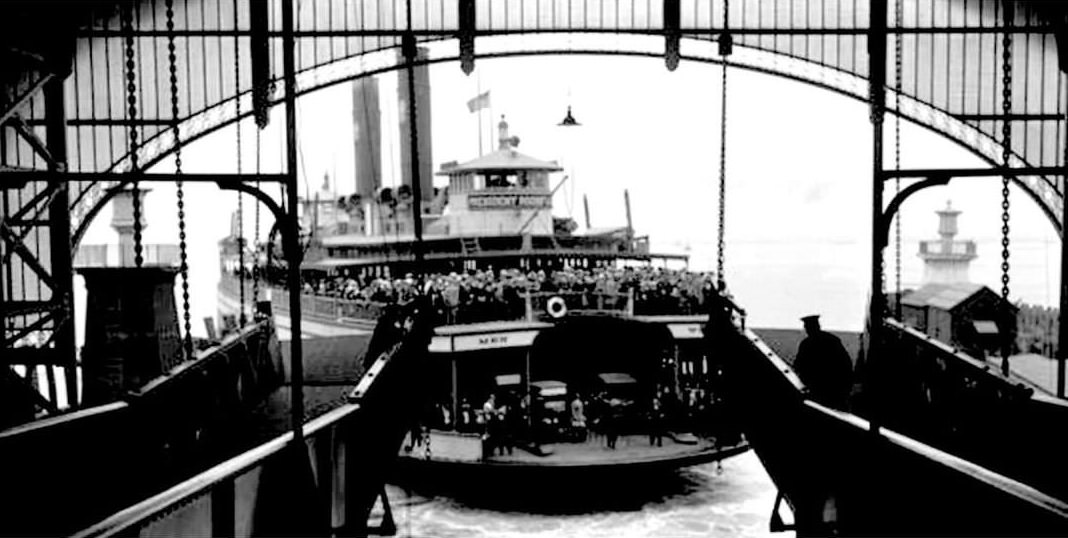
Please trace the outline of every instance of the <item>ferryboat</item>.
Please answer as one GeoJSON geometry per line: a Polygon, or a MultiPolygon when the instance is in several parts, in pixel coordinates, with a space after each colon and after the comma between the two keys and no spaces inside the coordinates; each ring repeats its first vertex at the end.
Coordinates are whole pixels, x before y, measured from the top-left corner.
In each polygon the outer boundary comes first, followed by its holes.
{"type": "MultiPolygon", "coordinates": [[[[430,192],[422,219],[424,264],[416,266],[412,188],[379,189],[371,200],[359,195],[333,196],[326,181],[321,192],[303,200],[303,228],[308,230],[302,308],[304,319],[369,335],[376,323],[388,325],[390,305],[426,291],[437,309],[437,326],[430,345],[432,401],[400,451],[400,476],[438,483],[485,482],[519,483],[663,471],[722,459],[748,450],[744,439],[723,420],[718,371],[702,344],[705,294],[713,293],[710,275],[686,271],[687,255],[651,253],[648,238],[635,236],[631,226],[575,233],[572,221],[552,216],[551,175],[563,171],[559,165],[520,153],[502,115],[498,150],[467,162],[444,164],[438,174],[448,178],[448,185],[430,192]],[[673,288],[674,297],[655,287],[673,288]]],[[[237,305],[236,236],[222,241],[221,307],[237,305]]],[[[285,318],[289,299],[279,285],[271,290],[276,317],[285,318]]],[[[248,251],[246,275],[252,272],[251,261],[268,257],[248,251]]]]}

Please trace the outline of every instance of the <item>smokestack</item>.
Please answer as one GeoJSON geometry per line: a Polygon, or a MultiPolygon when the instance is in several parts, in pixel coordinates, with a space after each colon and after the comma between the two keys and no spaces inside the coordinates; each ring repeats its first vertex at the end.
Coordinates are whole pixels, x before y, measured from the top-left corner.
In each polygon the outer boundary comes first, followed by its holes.
{"type": "MultiPolygon", "coordinates": [[[[433,164],[431,134],[431,108],[429,70],[427,63],[413,67],[418,135],[418,151],[421,200],[427,203],[433,200],[433,164]]],[[[407,103],[409,104],[407,70],[403,69],[398,71],[398,82],[400,145],[402,184],[410,186],[412,181],[411,164],[411,142],[408,121],[407,103]]],[[[427,60],[428,49],[419,46],[416,55],[416,62],[427,60]]],[[[404,62],[403,51],[398,51],[399,61],[404,62]]]]}
{"type": "Polygon", "coordinates": [[[378,80],[373,77],[364,77],[353,82],[353,118],[354,122],[356,190],[363,200],[372,200],[381,185],[380,142],[381,137],[378,80]]]}

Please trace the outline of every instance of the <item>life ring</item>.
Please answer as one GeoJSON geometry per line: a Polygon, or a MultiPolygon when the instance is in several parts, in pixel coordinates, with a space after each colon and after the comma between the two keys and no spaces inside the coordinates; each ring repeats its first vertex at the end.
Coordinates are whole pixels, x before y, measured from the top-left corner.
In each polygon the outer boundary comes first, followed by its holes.
{"type": "Polygon", "coordinates": [[[560,318],[567,314],[567,308],[564,299],[559,296],[553,296],[547,301],[546,310],[549,315],[554,318],[560,318]]]}

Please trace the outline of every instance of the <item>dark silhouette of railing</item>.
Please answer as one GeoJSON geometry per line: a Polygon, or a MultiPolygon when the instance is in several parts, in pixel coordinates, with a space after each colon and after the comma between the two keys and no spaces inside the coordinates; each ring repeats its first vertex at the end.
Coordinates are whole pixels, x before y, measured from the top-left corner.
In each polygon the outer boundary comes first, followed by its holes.
{"type": "Polygon", "coordinates": [[[995,471],[1022,481],[1060,498],[1068,498],[1068,469],[1060,461],[1068,446],[1056,425],[1068,423],[1068,401],[1057,398],[1017,375],[1001,375],[999,358],[996,363],[978,360],[916,330],[892,320],[887,320],[886,360],[872,374],[878,376],[877,407],[873,409],[887,426],[995,471]]]}
{"type": "Polygon", "coordinates": [[[0,535],[65,535],[248,447],[242,445],[246,414],[282,383],[281,355],[271,322],[262,320],[225,339],[221,344],[198,353],[195,360],[182,363],[134,392],[127,393],[124,400],[45,419],[0,432],[0,474],[3,478],[0,501],[4,515],[0,519],[0,535]]]}
{"type": "MultiPolygon", "coordinates": [[[[772,530],[794,529],[801,535],[1034,535],[1065,534],[1068,530],[1068,503],[1026,482],[999,473],[984,464],[921,441],[910,432],[902,434],[888,427],[873,428],[867,420],[847,411],[832,409],[809,399],[808,390],[789,364],[780,358],[751,331],[739,330],[719,335],[714,347],[726,356],[728,396],[751,446],[755,449],[780,492],[772,517],[772,530]],[[794,512],[794,521],[786,524],[778,515],[778,501],[786,500],[794,512]]],[[[1017,385],[1002,383],[1005,390],[1017,385]]],[[[1022,446],[1034,447],[1027,439],[1022,446]]]]}
{"type": "Polygon", "coordinates": [[[202,535],[207,536],[270,535],[306,536],[317,535],[364,535],[370,532],[389,532],[389,520],[384,529],[367,529],[367,521],[376,499],[383,494],[384,481],[401,443],[423,401],[427,350],[432,331],[426,308],[420,304],[408,304],[400,316],[380,321],[391,325],[377,330],[368,351],[373,355],[368,369],[344,404],[303,424],[303,441],[295,445],[290,431],[151,497],[131,505],[76,534],[81,538],[123,535],[202,535]]]}

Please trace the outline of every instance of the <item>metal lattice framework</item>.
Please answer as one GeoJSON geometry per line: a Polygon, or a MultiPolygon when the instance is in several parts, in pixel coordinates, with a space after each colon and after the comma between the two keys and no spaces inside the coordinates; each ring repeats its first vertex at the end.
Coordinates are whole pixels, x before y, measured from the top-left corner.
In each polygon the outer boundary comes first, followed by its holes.
{"type": "MultiPolygon", "coordinates": [[[[179,0],[174,2],[182,141],[191,142],[238,120],[238,112],[265,120],[264,106],[285,100],[283,40],[291,36],[295,46],[295,96],[353,79],[403,67],[415,56],[401,53],[406,40],[427,48],[426,62],[460,61],[460,67],[469,73],[476,58],[540,54],[614,54],[665,58],[670,69],[681,59],[721,63],[811,83],[859,100],[891,103],[889,110],[954,140],[995,166],[1000,165],[1002,122],[1010,122],[1012,167],[1028,170],[1013,179],[1033,198],[1060,231],[1063,209],[1061,169],[1065,164],[1067,84],[1056,45],[1065,21],[1061,8],[1042,3],[1014,2],[1012,114],[1002,115],[1000,66],[1004,4],[994,0],[910,0],[903,3],[902,25],[894,25],[894,3],[876,0],[734,0],[726,22],[721,0],[294,0],[294,32],[284,31],[283,0],[179,0]],[[885,56],[898,34],[902,39],[900,86],[892,68],[879,77],[869,77],[872,49],[885,56]],[[716,41],[728,28],[736,47],[728,59],[720,56],[716,41]],[[873,8],[887,11],[888,28],[872,28],[873,8]],[[901,87],[899,99],[882,97],[901,87]]],[[[69,273],[70,263],[56,258],[62,244],[76,245],[93,217],[126,178],[131,122],[138,132],[140,165],[147,170],[173,150],[168,88],[167,34],[164,0],[132,2],[138,118],[127,118],[124,39],[118,7],[100,10],[76,30],[69,76],[52,92],[53,106],[46,106],[49,94],[39,91],[53,74],[27,70],[0,102],[0,146],[3,252],[2,286],[5,352],[28,333],[69,325],[69,285],[56,285],[53,273],[69,273]],[[43,171],[69,171],[61,182],[43,171]]],[[[71,365],[70,358],[50,362],[71,365]]]]}

